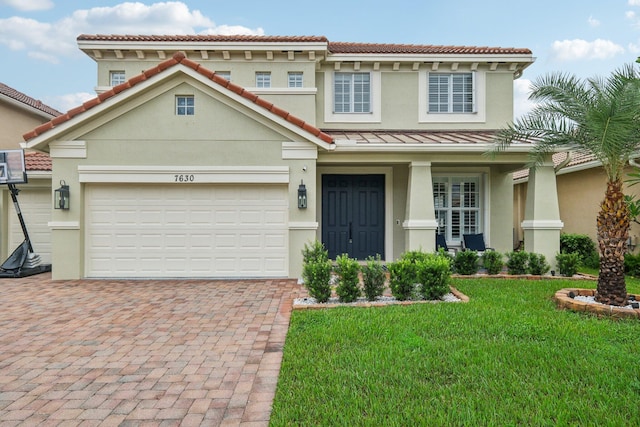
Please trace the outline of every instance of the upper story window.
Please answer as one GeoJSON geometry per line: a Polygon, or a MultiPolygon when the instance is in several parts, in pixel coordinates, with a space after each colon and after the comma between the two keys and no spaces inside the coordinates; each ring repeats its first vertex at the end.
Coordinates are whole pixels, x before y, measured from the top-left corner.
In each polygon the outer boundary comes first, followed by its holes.
{"type": "Polygon", "coordinates": [[[344,73],[340,72],[334,74],[334,113],[367,113],[371,112],[371,78],[370,73],[344,73]]]}
{"type": "Polygon", "coordinates": [[[125,82],[125,72],[123,71],[110,71],[109,76],[110,74],[110,86],[116,86],[125,82]]]}
{"type": "Polygon", "coordinates": [[[428,113],[470,113],[474,112],[474,82],[473,73],[430,73],[428,80],[428,113]]]}
{"type": "Polygon", "coordinates": [[[229,81],[231,81],[231,72],[227,71],[216,71],[215,74],[229,81]]]}
{"type": "Polygon", "coordinates": [[[195,114],[195,101],[193,95],[179,95],[175,97],[176,101],[176,115],[182,116],[193,115],[195,114]]]}
{"type": "Polygon", "coordinates": [[[256,72],[256,87],[259,88],[270,88],[271,86],[271,73],[269,72],[256,72]]]}
{"type": "Polygon", "coordinates": [[[288,75],[288,87],[293,88],[302,88],[303,86],[303,73],[301,72],[289,72],[288,75]]]}

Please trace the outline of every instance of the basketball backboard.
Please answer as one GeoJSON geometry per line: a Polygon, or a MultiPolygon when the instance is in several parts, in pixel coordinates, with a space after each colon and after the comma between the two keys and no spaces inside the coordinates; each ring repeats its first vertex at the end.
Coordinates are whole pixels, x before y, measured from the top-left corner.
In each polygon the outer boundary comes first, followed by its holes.
{"type": "Polygon", "coordinates": [[[27,177],[25,171],[25,162],[24,151],[21,149],[13,149],[9,150],[0,150],[0,184],[18,184],[27,182],[27,177]]]}

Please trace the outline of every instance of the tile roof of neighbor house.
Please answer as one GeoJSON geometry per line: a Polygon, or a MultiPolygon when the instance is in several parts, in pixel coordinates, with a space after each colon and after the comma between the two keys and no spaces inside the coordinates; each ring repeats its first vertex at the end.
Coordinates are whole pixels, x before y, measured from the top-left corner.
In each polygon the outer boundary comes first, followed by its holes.
{"type": "Polygon", "coordinates": [[[243,42],[282,43],[327,43],[330,53],[379,54],[477,54],[481,55],[492,54],[532,54],[531,50],[526,48],[473,46],[453,46],[431,45],[362,43],[352,42],[331,42],[324,36],[271,36],[249,35],[103,35],[99,34],[95,35],[83,34],[77,37],[78,41],[153,42],[243,42]]]}
{"type": "Polygon", "coordinates": [[[2,83],[0,83],[0,94],[22,103],[30,107],[37,109],[50,115],[55,117],[63,114],[63,113],[25,94],[2,83]]]}
{"type": "Polygon", "coordinates": [[[173,66],[180,64],[191,68],[215,83],[220,85],[278,116],[329,144],[333,143],[333,139],[318,128],[312,125],[252,93],[222,77],[218,76],[214,72],[187,58],[184,53],[178,52],[171,58],[166,60],[121,84],[117,85],[80,105],[23,135],[24,140],[28,141],[85,112],[120,93],[173,66]]]}
{"type": "MultiPolygon", "coordinates": [[[[569,168],[587,164],[592,162],[596,162],[596,158],[591,154],[575,152],[571,152],[571,157],[567,165],[563,168],[569,168]]],[[[552,155],[552,160],[555,166],[559,165],[566,160],[569,153],[567,152],[557,152],[552,155]]],[[[529,177],[529,170],[524,168],[523,170],[517,171],[513,173],[513,179],[517,181],[523,180],[529,177]]]]}
{"type": "Polygon", "coordinates": [[[39,152],[31,151],[25,151],[25,169],[28,171],[52,171],[52,164],[50,156],[48,154],[39,152]]]}

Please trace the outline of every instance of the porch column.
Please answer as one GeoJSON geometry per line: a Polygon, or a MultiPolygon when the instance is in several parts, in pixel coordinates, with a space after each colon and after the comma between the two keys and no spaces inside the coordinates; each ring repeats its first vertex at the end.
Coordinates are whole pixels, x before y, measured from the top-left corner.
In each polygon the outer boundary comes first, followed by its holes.
{"type": "Polygon", "coordinates": [[[543,254],[552,268],[556,269],[556,262],[555,258],[560,249],[560,232],[564,224],[560,219],[555,170],[552,163],[549,162],[541,166],[530,169],[527,190],[525,216],[522,226],[524,234],[524,246],[526,251],[543,254]]]}
{"type": "Polygon", "coordinates": [[[426,252],[431,252],[435,251],[435,232],[437,225],[433,200],[433,189],[430,162],[412,162],[409,166],[409,175],[407,193],[407,200],[405,216],[403,227],[405,230],[405,250],[422,250],[426,252]]]}

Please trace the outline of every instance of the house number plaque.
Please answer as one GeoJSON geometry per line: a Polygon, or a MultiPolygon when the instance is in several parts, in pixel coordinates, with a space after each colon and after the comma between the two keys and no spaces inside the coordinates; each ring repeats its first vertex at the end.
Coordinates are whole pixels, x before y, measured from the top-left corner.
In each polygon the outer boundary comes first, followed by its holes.
{"type": "Polygon", "coordinates": [[[195,180],[195,175],[193,174],[175,174],[174,176],[175,182],[185,183],[194,182],[195,180]]]}

